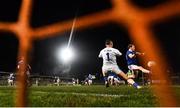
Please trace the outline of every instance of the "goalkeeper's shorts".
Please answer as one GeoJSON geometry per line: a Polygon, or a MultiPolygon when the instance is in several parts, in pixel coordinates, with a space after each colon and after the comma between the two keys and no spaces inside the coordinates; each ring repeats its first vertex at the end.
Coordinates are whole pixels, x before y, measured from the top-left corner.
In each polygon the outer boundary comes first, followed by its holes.
{"type": "Polygon", "coordinates": [[[123,71],[116,65],[103,65],[102,70],[105,74],[109,71],[111,71],[117,74],[118,74],[123,71]]]}

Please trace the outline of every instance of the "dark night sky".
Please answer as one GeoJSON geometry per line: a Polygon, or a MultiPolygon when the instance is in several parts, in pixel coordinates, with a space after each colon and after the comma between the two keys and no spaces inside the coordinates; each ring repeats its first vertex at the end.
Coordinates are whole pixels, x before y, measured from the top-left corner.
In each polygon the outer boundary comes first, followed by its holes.
{"type": "MultiPolygon", "coordinates": [[[[128,43],[130,43],[129,34],[126,29],[122,26],[114,23],[106,23],[108,24],[98,27],[89,27],[80,31],[74,31],[74,37],[72,42],[72,46],[76,49],[77,57],[71,64],[71,71],[68,73],[72,76],[81,77],[90,73],[95,74],[100,73],[102,60],[97,57],[101,49],[104,48],[104,42],[108,37],[114,41],[114,47],[119,49],[123,54],[125,54],[128,43]]],[[[99,12],[103,10],[111,8],[111,4],[109,0],[34,0],[34,7],[32,12],[31,25],[34,28],[43,26],[70,19],[73,19],[77,10],[78,10],[78,17],[93,13],[99,12]]],[[[56,37],[41,40],[37,40],[33,42],[33,48],[31,58],[32,74],[48,75],[52,75],[57,74],[61,75],[62,69],[62,63],[58,61],[55,55],[55,50],[63,46],[68,40],[69,35],[71,31],[60,34],[57,34],[56,37]]],[[[180,73],[179,61],[180,59],[180,38],[179,40],[180,32],[180,15],[176,15],[171,17],[164,21],[156,23],[151,25],[150,28],[154,33],[156,37],[160,40],[162,47],[163,45],[164,55],[169,59],[170,67],[172,67],[173,72],[177,72],[180,73]]],[[[0,52],[1,50],[0,59],[0,71],[11,71],[15,70],[16,65],[16,61],[18,46],[18,41],[14,35],[10,33],[0,32],[0,52]]],[[[17,21],[18,12],[21,4],[21,0],[4,0],[0,5],[0,21],[11,22],[17,21]]],[[[130,0],[133,4],[143,9],[148,9],[152,8],[157,5],[170,1],[171,0],[130,0]]],[[[127,70],[126,66],[125,55],[122,56],[118,58],[118,62],[123,71],[127,70]]]]}

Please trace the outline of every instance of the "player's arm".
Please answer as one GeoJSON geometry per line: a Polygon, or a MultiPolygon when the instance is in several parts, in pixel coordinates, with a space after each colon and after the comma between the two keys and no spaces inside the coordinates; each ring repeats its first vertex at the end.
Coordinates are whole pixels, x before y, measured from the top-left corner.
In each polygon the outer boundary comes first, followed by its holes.
{"type": "Polygon", "coordinates": [[[136,52],[137,55],[144,55],[146,53],[136,52]]]}
{"type": "Polygon", "coordinates": [[[129,58],[133,58],[137,56],[136,55],[135,53],[130,53],[128,54],[129,58]]]}
{"type": "Polygon", "coordinates": [[[102,51],[101,51],[98,56],[100,58],[102,58],[102,51]]]}
{"type": "Polygon", "coordinates": [[[115,52],[117,56],[121,56],[123,54],[118,50],[115,51],[115,52]]]}
{"type": "Polygon", "coordinates": [[[127,55],[131,58],[137,57],[135,56],[137,55],[144,55],[145,53],[136,52],[134,53],[130,53],[127,55]]]}

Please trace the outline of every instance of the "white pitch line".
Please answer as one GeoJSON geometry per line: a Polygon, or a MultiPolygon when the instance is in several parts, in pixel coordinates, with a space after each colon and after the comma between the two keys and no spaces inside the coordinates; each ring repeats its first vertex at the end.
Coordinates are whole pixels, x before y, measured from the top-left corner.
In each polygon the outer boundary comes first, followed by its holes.
{"type": "MultiPolygon", "coordinates": [[[[111,97],[115,98],[122,97],[126,97],[129,95],[122,95],[121,93],[121,95],[107,94],[103,94],[89,93],[81,93],[67,92],[54,92],[52,93],[61,94],[69,94],[74,95],[87,96],[94,96],[107,97],[111,97]]],[[[49,92],[37,91],[35,92],[38,93],[47,93],[49,92]]]]}
{"type": "Polygon", "coordinates": [[[103,94],[89,93],[85,94],[87,93],[72,93],[70,94],[76,95],[89,96],[94,96],[107,97],[124,97],[128,95],[119,95],[107,94],[103,94]]]}

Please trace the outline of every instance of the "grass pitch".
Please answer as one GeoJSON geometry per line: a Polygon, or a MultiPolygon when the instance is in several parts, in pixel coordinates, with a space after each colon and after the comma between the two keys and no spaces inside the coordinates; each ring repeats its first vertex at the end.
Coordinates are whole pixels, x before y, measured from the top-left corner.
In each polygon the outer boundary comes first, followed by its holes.
{"type": "MultiPolygon", "coordinates": [[[[33,86],[29,88],[28,102],[28,106],[33,107],[72,107],[70,106],[77,107],[112,107],[127,106],[125,107],[132,106],[151,107],[155,106],[159,106],[158,100],[154,94],[152,92],[150,87],[143,87],[142,89],[138,90],[132,87],[126,86],[122,86],[105,88],[105,86],[101,85],[94,85],[90,86],[37,86],[33,86]]],[[[16,94],[15,88],[13,87],[0,87],[0,106],[3,107],[8,107],[15,106],[15,101],[14,101],[16,94]]],[[[180,87],[178,86],[173,87],[173,88],[176,93],[177,97],[177,99],[180,99],[180,87]]]]}

